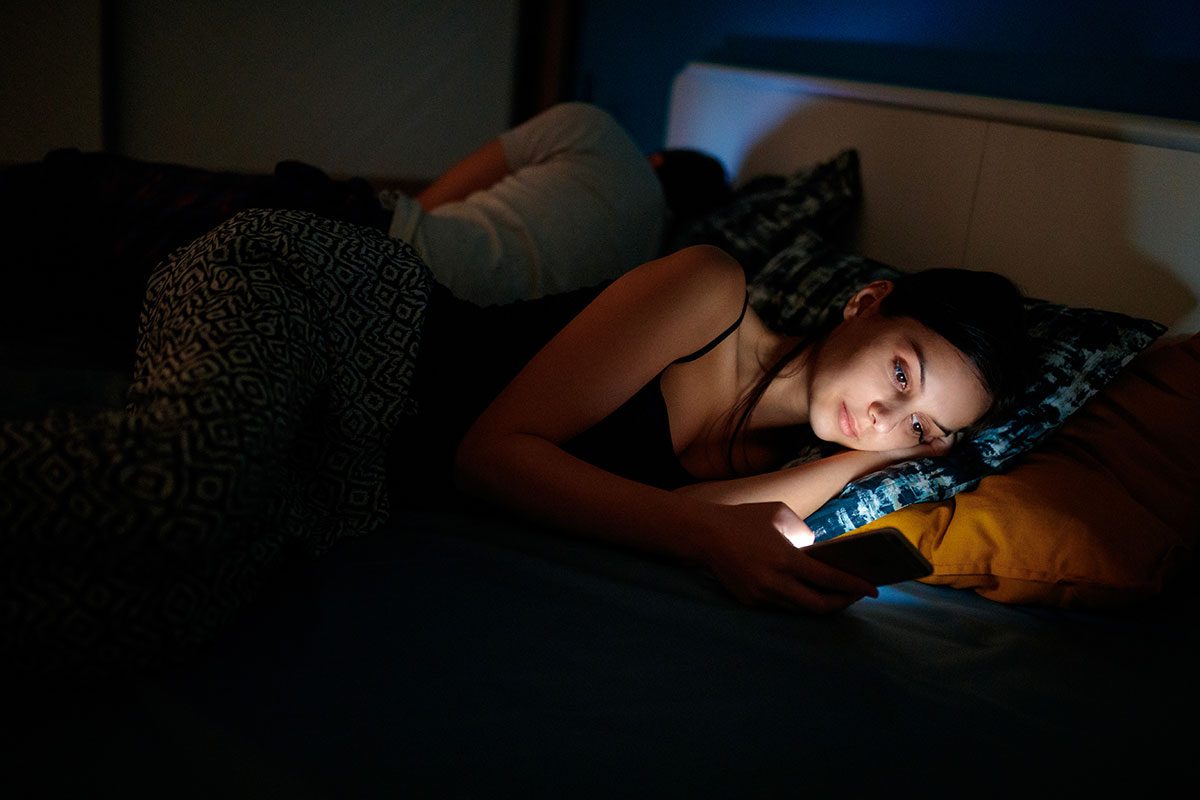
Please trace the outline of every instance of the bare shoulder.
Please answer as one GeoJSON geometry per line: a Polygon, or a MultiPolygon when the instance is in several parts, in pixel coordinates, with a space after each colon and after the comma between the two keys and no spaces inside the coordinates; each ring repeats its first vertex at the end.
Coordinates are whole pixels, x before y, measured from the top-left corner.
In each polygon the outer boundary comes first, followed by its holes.
{"type": "Polygon", "coordinates": [[[736,260],[719,248],[707,245],[698,245],[683,249],[642,266],[623,277],[618,283],[627,283],[622,289],[630,294],[635,305],[653,307],[658,313],[669,314],[676,318],[689,320],[703,330],[711,326],[727,327],[741,311],[745,300],[746,286],[744,271],[736,260]]]}
{"type": "Polygon", "coordinates": [[[564,442],[606,417],[682,356],[696,352],[733,323],[742,310],[745,293],[744,274],[737,262],[715,247],[686,249],[637,267],[612,283],[541,349],[474,424],[476,437],[507,431],[519,431],[555,442],[564,442]]]}
{"type": "Polygon", "coordinates": [[[723,250],[711,245],[695,245],[683,249],[664,257],[661,261],[670,265],[670,270],[680,276],[688,278],[688,283],[701,283],[709,290],[721,288],[739,295],[743,294],[746,286],[744,272],[740,264],[731,256],[723,250]]]}

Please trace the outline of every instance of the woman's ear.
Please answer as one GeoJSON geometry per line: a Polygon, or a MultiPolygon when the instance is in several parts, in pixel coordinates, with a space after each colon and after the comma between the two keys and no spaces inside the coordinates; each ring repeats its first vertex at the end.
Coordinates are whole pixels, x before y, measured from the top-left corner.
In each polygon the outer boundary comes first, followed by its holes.
{"type": "Polygon", "coordinates": [[[881,280],[870,283],[859,290],[847,303],[844,310],[844,318],[849,319],[853,317],[861,316],[866,313],[874,313],[878,310],[880,301],[893,290],[893,282],[886,280],[881,280]]]}

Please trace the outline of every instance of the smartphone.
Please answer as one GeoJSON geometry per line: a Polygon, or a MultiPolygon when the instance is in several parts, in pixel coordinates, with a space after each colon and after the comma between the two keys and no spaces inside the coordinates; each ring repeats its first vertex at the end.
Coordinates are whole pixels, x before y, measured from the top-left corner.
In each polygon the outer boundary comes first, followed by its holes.
{"type": "Polygon", "coordinates": [[[862,578],[876,587],[927,576],[933,572],[932,566],[901,532],[894,528],[886,527],[862,533],[844,535],[805,547],[803,552],[813,558],[843,571],[862,578]]]}

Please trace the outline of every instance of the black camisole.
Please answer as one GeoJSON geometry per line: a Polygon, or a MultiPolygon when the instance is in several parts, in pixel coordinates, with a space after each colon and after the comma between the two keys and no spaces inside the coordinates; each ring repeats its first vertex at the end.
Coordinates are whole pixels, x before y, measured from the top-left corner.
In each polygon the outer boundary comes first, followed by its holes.
{"type": "MultiPolygon", "coordinates": [[[[389,452],[389,472],[393,499],[400,504],[427,506],[444,498],[452,485],[454,451],[469,426],[530,358],[592,299],[604,286],[501,306],[483,307],[458,299],[438,285],[427,308],[413,384],[419,414],[402,420],[393,436],[389,452]]],[[[660,374],[601,422],[564,444],[565,451],[621,476],[670,490],[698,480],[683,469],[674,451],[660,374]]],[[[746,312],[746,302],[737,321],[701,349],[673,363],[682,363],[702,357],[739,328],[746,312]]]]}
{"type": "MultiPolygon", "coordinates": [[[[674,450],[667,407],[661,388],[662,372],[611,414],[564,445],[565,450],[590,463],[622,476],[664,489],[673,489],[696,482],[697,478],[683,468],[674,450]]],[[[711,351],[739,327],[745,317],[746,305],[744,301],[742,313],[732,325],[698,351],[672,362],[677,364],[696,360],[711,351]]]]}

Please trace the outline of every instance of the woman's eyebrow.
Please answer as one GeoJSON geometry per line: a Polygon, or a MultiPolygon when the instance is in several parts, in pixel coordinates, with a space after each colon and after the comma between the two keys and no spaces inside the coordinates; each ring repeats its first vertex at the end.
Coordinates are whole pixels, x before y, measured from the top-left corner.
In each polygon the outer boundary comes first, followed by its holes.
{"type": "MultiPolygon", "coordinates": [[[[919,373],[919,383],[922,390],[924,390],[926,381],[926,363],[923,350],[919,343],[911,337],[907,337],[907,342],[914,352],[917,360],[919,373]]],[[[939,423],[930,416],[930,421],[940,430],[943,437],[951,435],[952,431],[950,431],[943,425],[939,423]]]]}
{"type": "Polygon", "coordinates": [[[911,347],[913,352],[917,354],[917,366],[920,373],[920,389],[925,390],[925,351],[920,347],[920,343],[915,339],[910,336],[908,338],[908,347],[911,347]]]}

